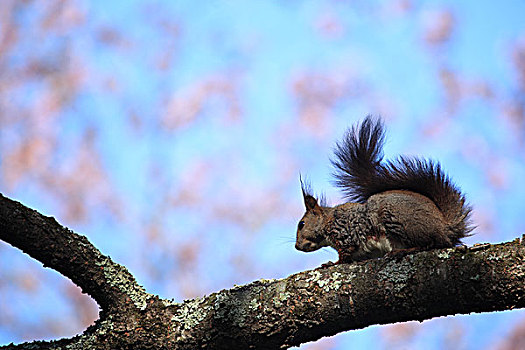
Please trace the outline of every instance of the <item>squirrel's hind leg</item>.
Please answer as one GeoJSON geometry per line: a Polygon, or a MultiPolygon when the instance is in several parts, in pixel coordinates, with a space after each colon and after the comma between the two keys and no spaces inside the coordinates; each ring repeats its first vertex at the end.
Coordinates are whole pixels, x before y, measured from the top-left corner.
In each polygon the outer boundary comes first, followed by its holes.
{"type": "Polygon", "coordinates": [[[420,247],[413,247],[409,248],[395,249],[387,253],[386,253],[384,257],[392,257],[398,259],[399,259],[407,255],[423,251],[428,250],[428,247],[427,249],[420,247]]]}

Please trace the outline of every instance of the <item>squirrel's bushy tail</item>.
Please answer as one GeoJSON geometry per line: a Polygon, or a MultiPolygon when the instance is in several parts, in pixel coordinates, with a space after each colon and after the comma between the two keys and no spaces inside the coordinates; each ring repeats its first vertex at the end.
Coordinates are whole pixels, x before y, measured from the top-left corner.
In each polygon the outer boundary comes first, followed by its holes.
{"type": "Polygon", "coordinates": [[[459,190],[443,172],[439,164],[429,160],[402,156],[394,161],[388,161],[381,165],[383,155],[382,150],[384,142],[384,128],[380,119],[367,116],[360,127],[353,126],[346,134],[342,142],[336,144],[335,157],[332,162],[335,168],[335,184],[342,189],[347,198],[353,201],[363,203],[372,195],[389,190],[409,190],[423,195],[431,199],[443,214],[451,232],[450,239],[455,244],[460,243],[460,239],[469,235],[473,228],[470,224],[469,219],[471,208],[466,202],[464,197],[459,190]]]}

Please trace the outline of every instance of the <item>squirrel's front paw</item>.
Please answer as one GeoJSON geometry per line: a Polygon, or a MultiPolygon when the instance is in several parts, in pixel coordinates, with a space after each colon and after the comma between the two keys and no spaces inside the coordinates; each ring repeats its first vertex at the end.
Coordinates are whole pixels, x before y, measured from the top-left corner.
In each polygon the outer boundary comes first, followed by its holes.
{"type": "Polygon", "coordinates": [[[320,267],[320,268],[324,268],[336,265],[338,262],[335,263],[331,261],[327,261],[329,262],[323,263],[320,267]]]}

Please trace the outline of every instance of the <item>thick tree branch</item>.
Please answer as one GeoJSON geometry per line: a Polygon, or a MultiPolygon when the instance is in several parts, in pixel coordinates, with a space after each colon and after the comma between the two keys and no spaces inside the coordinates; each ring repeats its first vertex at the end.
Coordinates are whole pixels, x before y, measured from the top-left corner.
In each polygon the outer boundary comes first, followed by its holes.
{"type": "Polygon", "coordinates": [[[133,276],[128,272],[126,268],[113,262],[110,258],[104,255],[89,242],[86,237],[77,234],[62,226],[52,217],[47,217],[39,213],[5,197],[0,193],[0,239],[20,249],[35,259],[43,263],[45,267],[49,267],[69,278],[85,292],[94,298],[104,311],[116,307],[121,307],[130,297],[135,303],[143,304],[147,296],[142,287],[137,284],[133,276]]]}
{"type": "Polygon", "coordinates": [[[219,349],[240,348],[267,349],[284,348],[347,330],[362,328],[371,325],[429,318],[460,313],[485,312],[525,307],[525,243],[519,240],[478,249],[459,248],[429,251],[403,257],[372,260],[354,264],[346,264],[302,272],[280,280],[262,280],[177,304],[145,293],[126,270],[98,252],[85,238],[63,228],[55,221],[4,197],[0,197],[0,237],[69,277],[97,300],[105,311],[99,321],[79,336],[54,342],[33,342],[5,348],[58,348],[69,345],[85,348],[107,349],[114,348],[173,348],[184,349],[207,348],[219,349]],[[118,279],[119,274],[100,272],[100,266],[121,272],[123,284],[118,279]],[[81,255],[74,258],[65,254],[71,251],[81,255]]]}

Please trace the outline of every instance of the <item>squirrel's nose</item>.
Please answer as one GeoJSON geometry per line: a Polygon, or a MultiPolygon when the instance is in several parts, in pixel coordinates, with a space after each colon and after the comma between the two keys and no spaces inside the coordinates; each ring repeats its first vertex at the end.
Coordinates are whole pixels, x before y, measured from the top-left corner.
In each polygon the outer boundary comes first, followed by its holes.
{"type": "Polygon", "coordinates": [[[312,243],[308,241],[305,241],[301,243],[300,242],[296,242],[295,247],[297,250],[307,252],[311,251],[313,247],[313,243],[312,243]]]}

